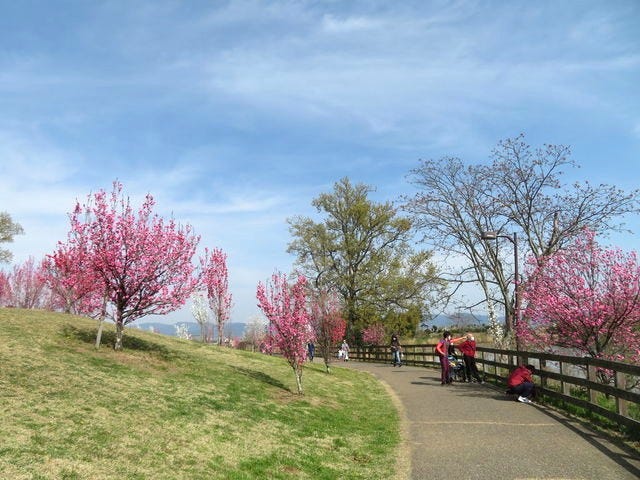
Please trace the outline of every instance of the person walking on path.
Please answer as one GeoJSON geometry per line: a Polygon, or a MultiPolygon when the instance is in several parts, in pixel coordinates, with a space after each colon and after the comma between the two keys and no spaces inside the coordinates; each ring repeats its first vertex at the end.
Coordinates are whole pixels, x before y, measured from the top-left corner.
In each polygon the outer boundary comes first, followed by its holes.
{"type": "Polygon", "coordinates": [[[532,403],[530,399],[534,392],[534,385],[532,376],[535,372],[535,368],[532,365],[518,366],[514,371],[512,371],[507,380],[507,384],[508,388],[507,393],[513,393],[518,395],[517,401],[524,403],[532,403]]]}
{"type": "Polygon", "coordinates": [[[449,384],[453,382],[450,373],[449,350],[451,345],[455,344],[458,341],[463,339],[464,337],[453,339],[449,331],[444,331],[443,336],[435,347],[435,351],[439,358],[441,369],[441,385],[449,384]]]}
{"type": "Polygon", "coordinates": [[[393,333],[391,337],[391,342],[390,346],[392,354],[393,364],[395,366],[400,367],[402,366],[401,357],[402,348],[399,341],[397,334],[393,333]]]}
{"type": "Polygon", "coordinates": [[[349,359],[349,346],[345,339],[343,341],[341,346],[342,356],[343,361],[348,361],[349,359]]]}
{"type": "Polygon", "coordinates": [[[478,383],[484,383],[479,374],[475,360],[476,350],[476,342],[472,334],[468,333],[466,336],[465,341],[460,344],[455,346],[462,353],[465,367],[466,381],[471,383],[472,375],[478,383]]]}

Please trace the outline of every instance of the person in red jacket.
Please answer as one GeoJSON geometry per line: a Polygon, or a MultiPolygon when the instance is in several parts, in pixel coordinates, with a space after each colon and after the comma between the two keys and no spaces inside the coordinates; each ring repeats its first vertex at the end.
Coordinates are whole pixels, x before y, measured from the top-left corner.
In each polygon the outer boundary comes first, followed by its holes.
{"type": "Polygon", "coordinates": [[[472,334],[468,333],[464,342],[463,342],[455,347],[462,353],[465,366],[466,381],[471,382],[472,374],[478,383],[484,383],[480,376],[475,362],[476,346],[476,342],[472,334]]]}
{"type": "Polygon", "coordinates": [[[532,376],[536,369],[531,365],[523,365],[525,366],[520,366],[513,370],[507,379],[508,393],[514,393],[518,395],[517,400],[524,403],[532,403],[530,399],[534,392],[534,385],[532,376]]]}

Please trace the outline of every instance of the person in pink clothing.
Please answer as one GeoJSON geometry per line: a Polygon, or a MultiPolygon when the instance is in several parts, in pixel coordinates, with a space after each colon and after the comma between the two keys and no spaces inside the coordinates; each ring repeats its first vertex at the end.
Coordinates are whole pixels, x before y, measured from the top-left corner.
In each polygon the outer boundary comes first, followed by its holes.
{"type": "Polygon", "coordinates": [[[449,353],[450,346],[465,337],[453,339],[449,331],[445,331],[442,337],[435,348],[435,354],[439,357],[441,368],[441,385],[450,384],[452,381],[450,372],[449,353]]]}
{"type": "Polygon", "coordinates": [[[475,362],[476,348],[476,342],[474,336],[469,333],[466,336],[465,341],[455,346],[462,353],[465,366],[466,381],[471,383],[472,375],[478,383],[484,383],[480,376],[475,362]]]}

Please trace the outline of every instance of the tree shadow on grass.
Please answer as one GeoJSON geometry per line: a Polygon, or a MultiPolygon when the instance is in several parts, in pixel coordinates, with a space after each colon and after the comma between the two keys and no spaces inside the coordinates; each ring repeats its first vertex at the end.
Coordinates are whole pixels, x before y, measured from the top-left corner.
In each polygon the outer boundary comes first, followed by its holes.
{"type": "Polygon", "coordinates": [[[267,384],[289,392],[294,393],[287,386],[280,381],[269,375],[263,372],[246,368],[240,367],[233,367],[238,373],[267,384]]]}
{"type": "MultiPolygon", "coordinates": [[[[139,351],[151,353],[157,355],[164,360],[169,360],[176,355],[165,346],[137,337],[125,334],[123,337],[123,349],[139,351]]],[[[67,338],[74,339],[84,343],[95,344],[97,333],[97,328],[80,328],[74,325],[66,324],[62,328],[62,335],[67,338]]],[[[116,332],[108,330],[103,330],[101,338],[101,346],[110,348],[114,348],[116,339],[116,332]]]]}

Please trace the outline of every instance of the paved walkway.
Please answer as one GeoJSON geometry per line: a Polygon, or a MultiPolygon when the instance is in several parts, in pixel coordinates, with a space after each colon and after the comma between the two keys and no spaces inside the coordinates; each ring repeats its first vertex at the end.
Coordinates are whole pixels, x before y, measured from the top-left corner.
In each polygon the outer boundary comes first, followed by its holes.
{"type": "Polygon", "coordinates": [[[637,480],[640,476],[640,455],[617,446],[586,428],[577,421],[569,419],[554,411],[537,405],[526,405],[510,399],[503,392],[486,385],[460,383],[447,386],[440,386],[439,371],[434,369],[406,366],[395,368],[390,365],[354,362],[339,365],[369,372],[388,386],[402,405],[407,441],[410,448],[410,480],[521,480],[525,479],[564,480],[637,480]]]}

